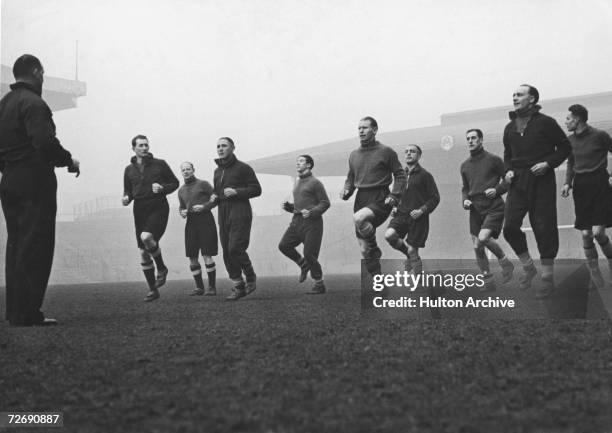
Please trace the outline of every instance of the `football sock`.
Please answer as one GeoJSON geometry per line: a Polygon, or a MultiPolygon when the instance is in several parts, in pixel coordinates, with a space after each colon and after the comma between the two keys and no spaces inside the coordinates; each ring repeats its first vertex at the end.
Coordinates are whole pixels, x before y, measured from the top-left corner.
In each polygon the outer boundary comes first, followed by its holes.
{"type": "Polygon", "coordinates": [[[190,265],[190,269],[191,271],[196,284],[197,289],[203,289],[204,285],[202,277],[202,271],[201,266],[202,265],[199,264],[195,265],[190,265]]]}
{"type": "Polygon", "coordinates": [[[147,262],[141,263],[141,267],[148,285],[151,290],[155,287],[156,278],[155,277],[155,268],[152,260],[147,262]]]}
{"type": "Polygon", "coordinates": [[[216,287],[216,267],[214,262],[206,265],[205,264],[206,268],[207,274],[209,287],[216,287]]]}

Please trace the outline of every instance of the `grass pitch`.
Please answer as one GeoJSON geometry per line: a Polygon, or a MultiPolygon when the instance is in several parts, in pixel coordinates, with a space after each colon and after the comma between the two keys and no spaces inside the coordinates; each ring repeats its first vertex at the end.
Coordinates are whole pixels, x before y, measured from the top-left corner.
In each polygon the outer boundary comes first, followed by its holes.
{"type": "Polygon", "coordinates": [[[144,303],[144,283],[105,284],[50,287],[44,309],[47,315],[61,320],[61,326],[49,328],[11,328],[4,321],[0,326],[0,411],[64,411],[64,431],[77,432],[388,432],[612,432],[612,332],[609,320],[548,320],[392,320],[364,318],[360,313],[360,282],[358,276],[326,276],[329,293],[320,297],[302,294],[308,287],[291,278],[259,278],[257,292],[236,302],[222,301],[230,286],[222,279],[220,297],[187,297],[193,286],[191,281],[168,281],[158,302],[144,303]]]}

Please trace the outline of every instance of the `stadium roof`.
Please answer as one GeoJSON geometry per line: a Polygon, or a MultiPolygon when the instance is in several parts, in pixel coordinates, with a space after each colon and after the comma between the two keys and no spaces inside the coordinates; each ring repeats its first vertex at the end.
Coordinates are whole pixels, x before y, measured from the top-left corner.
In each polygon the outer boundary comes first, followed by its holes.
{"type": "MultiPolygon", "coordinates": [[[[53,111],[58,111],[77,107],[77,98],[86,95],[86,83],[81,81],[48,76],[46,74],[43,89],[43,97],[53,111]]],[[[12,68],[5,65],[1,65],[0,76],[0,94],[3,95],[10,90],[9,86],[14,82],[12,68]]]]}
{"type": "MultiPolygon", "coordinates": [[[[486,149],[498,155],[503,153],[502,137],[503,129],[508,120],[508,113],[512,106],[499,106],[454,113],[442,114],[440,125],[377,134],[378,141],[393,147],[399,154],[402,162],[403,151],[408,144],[417,143],[424,149],[424,165],[431,171],[438,174],[436,180],[441,183],[448,182],[457,183],[457,165],[467,157],[465,146],[465,131],[470,128],[480,128],[485,136],[484,144],[486,149]]],[[[315,172],[317,176],[345,176],[348,169],[348,156],[359,144],[356,136],[349,139],[306,148],[249,161],[254,170],[259,173],[295,176],[295,160],[298,155],[306,153],[311,155],[315,162],[315,172]]],[[[594,94],[574,96],[541,101],[542,112],[554,116],[562,126],[569,106],[576,103],[584,104],[589,111],[589,124],[612,133],[612,91],[594,94]]]]}

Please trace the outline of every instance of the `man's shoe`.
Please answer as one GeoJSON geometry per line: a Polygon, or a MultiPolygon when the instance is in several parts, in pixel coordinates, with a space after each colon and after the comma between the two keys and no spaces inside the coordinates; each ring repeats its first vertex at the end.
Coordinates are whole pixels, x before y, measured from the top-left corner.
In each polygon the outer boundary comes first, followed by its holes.
{"type": "Polygon", "coordinates": [[[216,287],[212,286],[209,286],[205,289],[204,294],[206,296],[216,296],[217,292],[216,291],[216,287]]]}
{"type": "Polygon", "coordinates": [[[56,326],[58,325],[58,321],[54,319],[50,318],[44,318],[42,322],[34,323],[33,326],[56,326]]]}
{"type": "Polygon", "coordinates": [[[530,288],[531,286],[532,281],[535,277],[537,275],[537,271],[534,265],[532,265],[526,269],[523,275],[520,276],[519,281],[519,289],[522,290],[526,290],[530,288]]]}
{"type": "Polygon", "coordinates": [[[191,296],[201,296],[205,294],[205,290],[200,288],[196,288],[188,295],[191,296]]]}
{"type": "Polygon", "coordinates": [[[159,270],[156,277],[155,288],[156,289],[157,289],[164,285],[166,282],[167,277],[168,273],[168,269],[166,267],[165,269],[159,270]]]}
{"type": "Polygon", "coordinates": [[[245,296],[250,294],[256,290],[256,277],[254,274],[251,281],[247,280],[246,282],[245,289],[245,296]]]}
{"type": "Polygon", "coordinates": [[[501,283],[503,284],[507,283],[512,280],[513,276],[514,269],[514,265],[508,259],[507,264],[502,265],[502,278],[501,283]]]}
{"type": "Polygon", "coordinates": [[[241,298],[246,296],[246,291],[244,287],[236,287],[232,288],[232,293],[224,299],[231,301],[235,301],[241,298]]]}
{"type": "Polygon", "coordinates": [[[309,266],[305,263],[299,267],[301,268],[299,279],[299,283],[302,283],[307,279],[308,273],[310,270],[309,266]]]}
{"type": "Polygon", "coordinates": [[[550,297],[553,293],[555,289],[554,282],[552,276],[548,278],[542,278],[541,285],[537,286],[535,290],[534,297],[537,299],[544,299],[550,297]]]}
{"type": "Polygon", "coordinates": [[[319,283],[315,283],[313,287],[312,287],[310,291],[306,292],[308,294],[323,294],[326,292],[326,288],[323,282],[322,281],[319,283]]]}
{"type": "Polygon", "coordinates": [[[144,299],[145,302],[150,302],[155,300],[159,298],[160,296],[159,292],[155,289],[154,289],[150,291],[144,299]]]}

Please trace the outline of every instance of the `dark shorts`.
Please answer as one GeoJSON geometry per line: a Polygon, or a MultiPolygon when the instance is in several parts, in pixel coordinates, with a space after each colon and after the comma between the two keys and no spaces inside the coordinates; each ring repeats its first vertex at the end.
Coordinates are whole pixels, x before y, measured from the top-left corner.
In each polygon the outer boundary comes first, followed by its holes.
{"type": "Polygon", "coordinates": [[[427,239],[429,231],[429,220],[428,215],[424,215],[416,220],[412,218],[407,214],[398,214],[391,219],[388,228],[394,229],[400,238],[405,238],[406,242],[411,246],[417,248],[425,247],[425,243],[427,239]]]}
{"type": "Polygon", "coordinates": [[[208,256],[216,256],[218,253],[218,244],[217,229],[213,214],[210,212],[204,212],[200,213],[189,213],[185,227],[185,251],[186,257],[198,257],[199,253],[208,256]]]}
{"type": "Polygon", "coordinates": [[[140,237],[142,232],[148,232],[152,234],[157,243],[165,232],[167,226],[169,214],[169,206],[166,198],[163,196],[152,198],[135,200],[133,206],[133,211],[135,226],[135,232],[138,246],[141,250],[145,248],[140,237]]]}
{"type": "Polygon", "coordinates": [[[477,237],[479,233],[482,229],[487,229],[492,231],[492,238],[497,239],[503,227],[505,205],[502,197],[497,197],[491,200],[485,198],[473,199],[469,215],[470,234],[477,237]]]}
{"type": "Polygon", "coordinates": [[[575,209],[575,228],[581,230],[591,230],[593,226],[599,226],[612,227],[612,189],[609,185],[608,180],[609,176],[606,168],[601,168],[592,173],[576,174],[573,183],[573,194],[575,209]]]}
{"type": "MultiPolygon", "coordinates": [[[[390,194],[389,188],[385,186],[377,188],[358,189],[355,200],[353,210],[356,212],[365,207],[371,209],[374,214],[374,218],[369,221],[376,228],[385,222],[389,216],[392,208],[384,204],[385,200],[390,194]]],[[[357,237],[361,237],[360,236],[357,232],[357,237]]]]}

